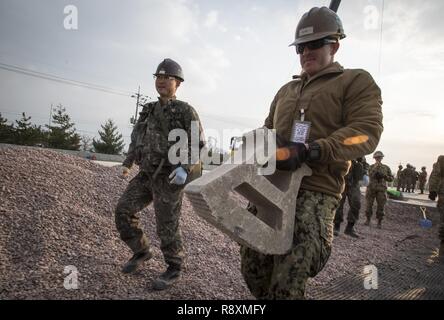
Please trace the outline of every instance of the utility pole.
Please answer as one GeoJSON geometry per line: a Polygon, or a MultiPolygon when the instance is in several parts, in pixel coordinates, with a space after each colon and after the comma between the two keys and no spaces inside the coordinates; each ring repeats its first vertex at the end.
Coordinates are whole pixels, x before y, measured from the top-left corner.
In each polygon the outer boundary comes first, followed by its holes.
{"type": "Polygon", "coordinates": [[[135,94],[131,95],[131,98],[136,98],[136,108],[135,115],[132,120],[133,125],[134,124],[137,122],[138,114],[138,109],[139,105],[143,106],[147,101],[147,100],[152,98],[151,97],[143,95],[140,94],[140,86],[139,84],[137,94],[135,94]]]}
{"type": "Polygon", "coordinates": [[[52,120],[52,116],[53,104],[51,103],[49,118],[48,128],[50,125],[51,127],[52,120]]]}
{"type": "Polygon", "coordinates": [[[140,84],[138,87],[137,99],[136,106],[136,111],[134,119],[134,123],[136,123],[137,120],[138,110],[140,95],[140,84]]]}

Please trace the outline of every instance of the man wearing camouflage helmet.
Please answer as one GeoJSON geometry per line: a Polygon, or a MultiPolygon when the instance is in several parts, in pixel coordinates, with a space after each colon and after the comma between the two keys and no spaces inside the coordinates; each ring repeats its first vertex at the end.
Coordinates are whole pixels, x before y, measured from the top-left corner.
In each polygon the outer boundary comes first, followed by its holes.
{"type": "Polygon", "coordinates": [[[137,213],[153,202],[156,219],[156,230],[160,240],[160,246],[165,261],[168,266],[167,270],[153,282],[153,289],[160,290],[167,288],[179,278],[183,263],[184,253],[179,226],[179,221],[184,187],[196,170],[201,170],[191,157],[191,144],[192,124],[197,125],[199,150],[203,147],[203,140],[202,127],[198,116],[194,108],[187,103],[176,99],[175,92],[184,80],[182,69],[178,63],[170,59],[164,59],[159,65],[154,75],[156,89],[159,94],[158,101],[146,103],[143,108],[131,135],[131,143],[128,150],[128,154],[123,164],[123,175],[126,176],[134,163],[138,165],[140,171],[129,183],[124,193],[119,200],[115,212],[116,225],[122,239],[133,252],[132,258],[123,266],[122,273],[133,273],[140,267],[143,262],[151,258],[150,242],[140,227],[137,213]],[[177,164],[171,163],[168,154],[170,148],[175,142],[169,141],[168,136],[172,129],[182,129],[188,134],[188,145],[184,145],[188,150],[188,160],[177,164]]]}
{"type": "Polygon", "coordinates": [[[403,186],[402,191],[405,192],[410,192],[410,184],[411,186],[410,180],[411,182],[413,172],[412,167],[409,163],[407,163],[406,168],[402,170],[403,178],[403,186]]]}
{"type": "Polygon", "coordinates": [[[354,227],[359,219],[359,213],[361,206],[361,198],[360,183],[368,169],[368,165],[365,161],[365,157],[361,157],[351,161],[351,166],[347,174],[344,179],[345,181],[345,189],[341,196],[340,202],[334,218],[334,235],[338,237],[340,230],[340,226],[343,221],[343,212],[346,199],[348,199],[349,209],[347,217],[347,225],[344,231],[345,234],[355,238],[359,238],[359,235],[355,231],[354,227]]]}
{"type": "Polygon", "coordinates": [[[420,194],[424,194],[424,191],[425,185],[427,181],[427,173],[426,168],[424,165],[421,169],[421,173],[419,175],[419,179],[418,177],[419,183],[420,194]]]}
{"type": "Polygon", "coordinates": [[[366,215],[367,219],[364,225],[370,226],[372,214],[373,214],[373,204],[376,198],[377,207],[376,214],[378,222],[377,227],[382,229],[382,222],[384,215],[384,207],[387,201],[387,182],[390,182],[394,180],[394,178],[389,167],[381,162],[384,156],[384,154],[380,151],[376,151],[373,156],[376,162],[370,166],[369,171],[370,182],[367,188],[366,193],[366,215]]]}
{"type": "Polygon", "coordinates": [[[403,169],[403,167],[401,164],[398,166],[398,170],[396,175],[397,191],[401,191],[401,189],[403,185],[404,182],[402,181],[404,180],[403,177],[402,173],[403,169]]]}
{"type": "Polygon", "coordinates": [[[339,48],[339,40],[345,38],[342,22],[335,12],[325,7],[319,8],[315,7],[303,15],[296,29],[295,41],[291,45],[295,46],[302,68],[302,73],[280,89],[272,102],[269,114],[265,121],[265,127],[276,130],[278,147],[289,147],[288,158],[277,159],[276,165],[279,170],[296,170],[304,161],[312,170],[312,176],[303,178],[297,200],[292,248],[284,255],[265,255],[243,246],[241,248],[241,271],[248,287],[253,295],[259,299],[304,299],[307,278],[316,276],[324,267],[330,255],[333,237],[333,221],[339,200],[344,189],[344,178],[350,166],[350,159],[355,159],[371,152],[376,148],[383,130],[380,90],[368,72],[358,69],[345,69],[338,63],[334,61],[334,57],[339,48]]]}

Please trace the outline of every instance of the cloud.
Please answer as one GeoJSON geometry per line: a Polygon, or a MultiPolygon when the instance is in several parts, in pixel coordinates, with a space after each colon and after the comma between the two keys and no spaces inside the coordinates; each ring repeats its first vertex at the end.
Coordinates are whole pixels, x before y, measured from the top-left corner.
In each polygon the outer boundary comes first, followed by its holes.
{"type": "Polygon", "coordinates": [[[213,10],[208,13],[204,22],[204,26],[207,28],[211,28],[215,26],[217,26],[216,25],[218,21],[218,11],[214,10],[213,10]]]}
{"type": "Polygon", "coordinates": [[[207,94],[215,91],[218,86],[218,83],[222,77],[223,70],[229,67],[231,63],[222,49],[210,45],[206,45],[192,56],[186,59],[186,66],[189,74],[192,74],[191,82],[193,83],[190,87],[198,88],[198,92],[207,94]]]}

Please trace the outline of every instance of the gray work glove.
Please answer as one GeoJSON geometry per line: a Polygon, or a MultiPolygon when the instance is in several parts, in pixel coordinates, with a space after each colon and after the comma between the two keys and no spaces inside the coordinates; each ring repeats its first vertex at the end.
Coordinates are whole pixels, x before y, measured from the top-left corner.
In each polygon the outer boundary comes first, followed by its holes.
{"type": "Polygon", "coordinates": [[[170,180],[170,184],[182,185],[186,183],[185,182],[187,178],[187,172],[181,167],[177,167],[169,176],[170,180]]]}
{"type": "Polygon", "coordinates": [[[128,177],[130,169],[124,166],[122,166],[122,168],[121,177],[125,179],[128,177]]]}

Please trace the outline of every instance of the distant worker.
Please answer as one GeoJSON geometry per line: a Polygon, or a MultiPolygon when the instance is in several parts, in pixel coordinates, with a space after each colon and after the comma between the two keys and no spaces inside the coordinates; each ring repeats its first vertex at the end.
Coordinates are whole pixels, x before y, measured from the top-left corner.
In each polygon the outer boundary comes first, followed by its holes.
{"type": "Polygon", "coordinates": [[[444,155],[439,155],[437,162],[433,165],[433,169],[430,175],[429,180],[429,200],[435,201],[438,196],[438,202],[437,207],[439,212],[440,218],[439,234],[440,244],[439,254],[441,262],[444,263],[444,155]]]}
{"type": "Polygon", "coordinates": [[[419,175],[419,179],[418,177],[419,182],[419,186],[420,194],[424,194],[424,190],[427,180],[427,173],[426,168],[424,165],[421,169],[421,173],[419,175]]]}
{"type": "Polygon", "coordinates": [[[374,154],[375,163],[370,166],[369,171],[370,182],[367,188],[366,193],[366,215],[367,219],[364,225],[370,226],[371,222],[371,218],[373,213],[373,204],[376,198],[377,207],[376,214],[378,222],[377,227],[382,229],[382,222],[384,215],[384,209],[387,199],[387,182],[391,182],[394,178],[389,167],[381,163],[384,155],[381,151],[376,151],[374,154]]]}
{"type": "Polygon", "coordinates": [[[412,193],[413,191],[413,194],[416,189],[417,182],[419,178],[420,173],[416,171],[416,167],[411,168],[413,169],[412,172],[411,187],[412,193]]]}
{"type": "Polygon", "coordinates": [[[355,238],[359,238],[359,235],[355,233],[354,227],[359,218],[359,213],[361,206],[361,201],[360,182],[366,173],[364,166],[365,160],[363,160],[364,156],[351,161],[351,166],[348,173],[345,177],[345,189],[342,194],[338,209],[336,210],[334,222],[334,232],[335,236],[338,236],[340,231],[340,226],[343,221],[343,211],[346,200],[348,199],[349,208],[347,218],[347,225],[345,229],[344,234],[348,235],[355,238]]]}
{"type": "Polygon", "coordinates": [[[396,176],[397,191],[401,191],[403,183],[403,174],[402,176],[403,166],[399,164],[398,169],[396,176]]]}
{"type": "Polygon", "coordinates": [[[193,176],[200,174],[200,167],[191,157],[191,145],[192,123],[197,124],[199,149],[203,147],[204,141],[199,117],[193,107],[187,103],[176,99],[176,91],[184,80],[183,70],[178,63],[170,59],[164,59],[159,65],[154,75],[156,89],[159,95],[158,101],[145,104],[131,135],[131,142],[127,156],[123,163],[123,176],[127,175],[134,162],[138,165],[140,171],[130,182],[118,202],[115,212],[116,225],[122,239],[133,252],[133,256],[122,268],[123,273],[133,273],[141,266],[143,262],[150,259],[152,255],[150,242],[140,227],[138,213],[153,202],[154,206],[157,234],[160,239],[160,248],[168,268],[153,283],[153,289],[158,290],[166,289],[179,279],[183,267],[184,253],[179,225],[184,185],[190,181],[193,176]],[[188,150],[188,160],[175,164],[171,163],[168,155],[170,147],[176,143],[168,140],[169,132],[174,129],[181,129],[187,134],[188,141],[184,141],[184,148],[188,150]]]}
{"type": "Polygon", "coordinates": [[[411,183],[412,179],[414,179],[413,167],[408,163],[403,171],[403,192],[405,192],[409,193],[412,191],[411,188],[411,183]]]}
{"type": "Polygon", "coordinates": [[[406,192],[408,175],[407,170],[408,172],[407,168],[409,165],[408,163],[405,168],[401,170],[401,190],[399,191],[406,192]]]}

